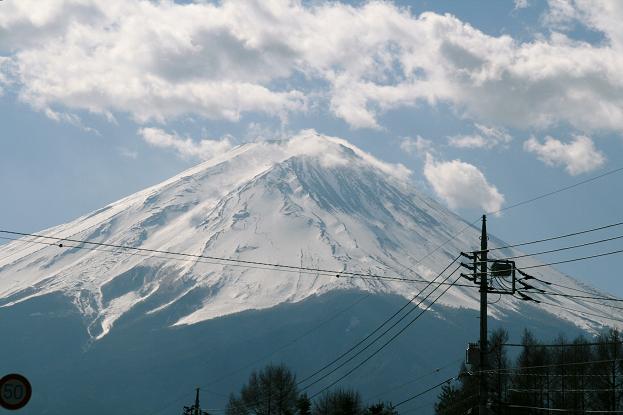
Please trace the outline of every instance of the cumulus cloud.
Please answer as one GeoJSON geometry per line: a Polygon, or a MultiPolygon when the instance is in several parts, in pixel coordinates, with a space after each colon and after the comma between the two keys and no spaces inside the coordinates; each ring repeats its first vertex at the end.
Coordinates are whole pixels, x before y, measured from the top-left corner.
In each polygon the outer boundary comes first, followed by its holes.
{"type": "Polygon", "coordinates": [[[508,144],[513,139],[505,130],[493,127],[489,127],[476,123],[475,126],[477,131],[473,134],[449,136],[448,141],[451,146],[461,148],[492,148],[501,145],[508,144]]]}
{"type": "Polygon", "coordinates": [[[289,156],[305,155],[319,157],[327,166],[331,165],[352,163],[355,160],[359,160],[373,167],[386,174],[403,181],[409,178],[411,171],[405,166],[399,163],[395,164],[384,162],[355,146],[346,140],[338,137],[329,136],[320,134],[313,129],[308,129],[301,131],[289,139],[284,141],[286,151],[289,156]],[[350,154],[355,154],[355,158],[351,157],[350,154]],[[347,153],[342,150],[348,149],[347,153]]]}
{"type": "Polygon", "coordinates": [[[424,170],[425,177],[437,195],[453,209],[462,208],[481,208],[487,212],[494,212],[500,210],[504,202],[504,197],[495,186],[489,183],[485,176],[476,166],[459,160],[445,161],[436,161],[433,156],[429,154],[426,159],[424,170]]]}
{"type": "Polygon", "coordinates": [[[259,1],[232,1],[191,3],[76,0],[50,0],[43,5],[34,0],[0,2],[0,49],[12,62],[3,73],[18,85],[20,98],[39,110],[66,111],[85,110],[109,116],[116,111],[130,114],[139,122],[163,122],[189,113],[211,119],[238,120],[244,113],[262,113],[284,120],[293,112],[305,112],[312,103],[324,105],[353,128],[382,128],[378,118],[388,110],[423,103],[448,103],[464,116],[488,125],[543,128],[563,122],[584,130],[597,129],[623,130],[623,36],[618,23],[623,15],[617,2],[598,1],[596,10],[589,10],[588,1],[551,0],[551,21],[575,18],[604,33],[608,41],[598,45],[571,40],[558,32],[523,44],[507,35],[490,36],[451,15],[428,13],[416,14],[387,2],[368,2],[355,6],[337,2],[259,1]]]}
{"type": "Polygon", "coordinates": [[[187,158],[196,158],[204,160],[210,159],[231,149],[232,145],[230,139],[226,137],[220,140],[206,140],[195,141],[190,138],[181,137],[173,133],[168,133],[161,129],[155,128],[143,128],[138,131],[139,136],[150,145],[161,148],[166,148],[174,150],[182,157],[187,158]]]}
{"type": "Polygon", "coordinates": [[[576,175],[592,171],[602,166],[605,162],[606,158],[595,146],[590,137],[578,135],[573,137],[571,141],[566,144],[548,135],[542,144],[534,136],[524,142],[524,149],[529,152],[536,154],[539,159],[550,166],[564,166],[566,171],[572,175],[576,175]]]}
{"type": "Polygon", "coordinates": [[[605,0],[548,0],[549,7],[544,16],[543,20],[546,25],[550,25],[560,30],[567,30],[572,29],[575,24],[579,24],[604,35],[611,45],[620,50],[623,45],[623,29],[620,23],[623,18],[623,3],[619,1],[605,0]]]}
{"type": "Polygon", "coordinates": [[[423,138],[418,134],[415,139],[408,137],[403,138],[400,144],[400,148],[407,153],[413,155],[424,155],[427,153],[433,152],[433,144],[431,140],[423,138]]]}

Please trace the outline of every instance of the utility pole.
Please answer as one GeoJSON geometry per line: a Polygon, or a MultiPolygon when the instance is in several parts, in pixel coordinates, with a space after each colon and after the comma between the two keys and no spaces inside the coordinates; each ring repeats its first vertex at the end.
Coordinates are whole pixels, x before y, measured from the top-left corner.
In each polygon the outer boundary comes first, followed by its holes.
{"type": "Polygon", "coordinates": [[[615,413],[617,411],[617,407],[616,378],[617,380],[616,372],[617,354],[617,350],[619,345],[619,341],[618,332],[615,332],[613,344],[613,351],[612,374],[612,392],[611,390],[612,398],[612,409],[615,413]]]}
{"type": "Polygon", "coordinates": [[[194,415],[201,415],[200,413],[199,394],[200,388],[196,388],[196,395],[194,411],[194,415]]]}
{"type": "MultiPolygon", "coordinates": [[[[466,362],[468,366],[478,367],[479,385],[479,415],[489,415],[489,393],[488,382],[489,358],[487,312],[487,299],[488,293],[513,296],[518,295],[520,300],[539,302],[520,291],[534,288],[523,280],[535,278],[517,269],[514,261],[508,260],[488,260],[488,240],[486,215],[482,215],[482,221],[480,250],[469,253],[461,252],[461,256],[465,257],[473,261],[471,266],[461,261],[461,266],[470,270],[472,274],[468,275],[462,273],[461,276],[479,287],[480,299],[480,335],[478,345],[469,343],[466,355],[466,362]],[[505,279],[512,285],[501,284],[499,279],[505,279]],[[525,277],[518,280],[515,272],[519,273],[525,277]],[[489,276],[493,276],[492,284],[489,284],[489,276]],[[520,284],[523,288],[517,288],[516,283],[520,284]]],[[[498,388],[498,398],[501,399],[501,392],[498,388]]]]}
{"type": "MultiPolygon", "coordinates": [[[[487,375],[486,371],[488,368],[488,349],[487,304],[488,282],[488,240],[486,224],[486,215],[483,215],[482,222],[480,256],[480,321],[480,367],[479,390],[479,415],[487,415],[488,411],[488,394],[487,375]]],[[[477,272],[477,267],[474,271],[477,272]]]]}
{"type": "Polygon", "coordinates": [[[196,394],[195,401],[194,405],[190,406],[184,406],[183,411],[183,415],[209,415],[208,412],[200,410],[200,405],[199,394],[200,388],[196,388],[196,394]]]}

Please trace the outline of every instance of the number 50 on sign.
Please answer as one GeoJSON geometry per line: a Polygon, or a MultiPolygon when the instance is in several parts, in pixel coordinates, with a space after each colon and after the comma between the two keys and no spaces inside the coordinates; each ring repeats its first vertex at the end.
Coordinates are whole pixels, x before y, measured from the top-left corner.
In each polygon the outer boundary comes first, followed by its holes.
{"type": "Polygon", "coordinates": [[[32,389],[30,383],[24,376],[17,374],[10,374],[0,378],[0,406],[9,410],[15,410],[24,407],[28,402],[32,394],[32,389]]]}

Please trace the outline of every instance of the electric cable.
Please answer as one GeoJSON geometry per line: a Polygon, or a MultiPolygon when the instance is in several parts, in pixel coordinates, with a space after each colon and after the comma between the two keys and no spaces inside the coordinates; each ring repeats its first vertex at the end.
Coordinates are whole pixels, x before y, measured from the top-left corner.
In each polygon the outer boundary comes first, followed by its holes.
{"type": "MultiPolygon", "coordinates": [[[[390,344],[418,319],[448,291],[453,285],[446,286],[441,294],[429,304],[405,326],[371,354],[357,365],[342,376],[324,388],[312,395],[312,398],[327,390],[351,374],[390,344]]],[[[447,281],[459,268],[459,265],[445,280],[447,281]]],[[[462,277],[460,275],[453,281],[455,282],[462,277]]],[[[439,286],[432,291],[434,292],[439,286]]]]}
{"type": "MultiPolygon", "coordinates": [[[[521,405],[507,404],[503,404],[505,407],[512,408],[529,409],[545,411],[560,412],[573,412],[575,413],[580,412],[576,409],[570,409],[552,408],[540,407],[521,405]]],[[[623,413],[623,410],[582,410],[581,413],[623,413]]]]}
{"type": "MultiPolygon", "coordinates": [[[[392,320],[417,299],[420,294],[430,286],[430,284],[421,290],[414,296],[410,299],[398,310],[374,329],[371,333],[333,360],[311,374],[300,380],[297,384],[300,385],[304,383],[331,366],[336,363],[348,354],[360,346],[392,320]]],[[[438,274],[431,282],[435,281],[457,261],[461,256],[457,256],[440,272],[438,274]]]]}
{"type": "MultiPolygon", "coordinates": [[[[622,239],[623,235],[612,237],[580,244],[554,249],[532,253],[528,253],[519,255],[500,258],[500,260],[511,260],[541,255],[550,253],[559,252],[572,249],[594,245],[615,240],[622,239]]],[[[490,259],[485,262],[493,262],[499,259],[490,259]]],[[[476,263],[482,263],[486,261],[476,261],[476,263]]]]}
{"type": "MultiPolygon", "coordinates": [[[[149,253],[149,255],[138,255],[150,258],[156,258],[174,260],[192,260],[196,262],[224,266],[229,266],[285,272],[303,273],[311,275],[320,275],[338,278],[355,278],[373,280],[386,280],[419,283],[424,283],[428,284],[430,281],[422,278],[417,279],[387,276],[375,274],[368,274],[359,272],[341,271],[337,271],[324,269],[255,261],[249,261],[230,258],[224,258],[205,255],[199,255],[180,252],[159,250],[127,246],[59,238],[45,237],[46,238],[61,241],[58,243],[38,241],[32,243],[43,244],[62,248],[83,249],[102,252],[119,253],[119,252],[91,247],[84,247],[77,245],[68,245],[62,241],[81,244],[81,243],[112,248],[122,250],[131,250],[149,253]],[[156,254],[160,254],[171,255],[165,258],[156,254]],[[175,256],[185,257],[183,259],[175,256]],[[212,261],[223,261],[221,262],[210,262],[212,261]]],[[[0,239],[16,240],[16,239],[5,237],[0,237],[0,239]]],[[[0,233],[9,233],[11,232],[0,230],[0,233]]],[[[35,236],[30,234],[26,234],[26,236],[35,236]]]]}
{"type": "Polygon", "coordinates": [[[331,321],[338,317],[342,314],[351,309],[363,301],[370,297],[373,294],[369,292],[359,298],[358,299],[312,328],[306,331],[285,344],[262,357],[249,363],[244,366],[229,372],[206,384],[211,385],[219,382],[239,372],[265,360],[279,352],[289,347],[331,321]]]}
{"type": "Polygon", "coordinates": [[[394,405],[394,409],[421,396],[431,391],[444,385],[445,384],[449,384],[451,381],[456,379],[456,377],[451,377],[433,386],[429,387],[429,388],[410,397],[394,405]]]}
{"type": "Polygon", "coordinates": [[[464,359],[456,359],[442,366],[424,374],[417,377],[413,379],[391,388],[392,389],[387,389],[382,392],[376,394],[367,399],[369,403],[375,400],[379,397],[403,388],[407,386],[423,379],[432,375],[439,373],[444,370],[462,361],[464,359]]]}
{"type": "MultiPolygon", "coordinates": [[[[485,213],[488,215],[493,215],[528,204],[547,197],[560,193],[605,177],[609,175],[623,171],[623,167],[620,167],[601,174],[549,192],[537,196],[514,204],[500,209],[499,210],[485,213]]],[[[434,248],[415,262],[419,263],[426,259],[446,244],[457,237],[480,220],[480,217],[461,229],[446,240],[434,248]]],[[[488,250],[508,248],[512,246],[506,246],[508,247],[494,248],[488,250]]],[[[521,245],[513,245],[516,246],[523,246],[521,245]]]]}

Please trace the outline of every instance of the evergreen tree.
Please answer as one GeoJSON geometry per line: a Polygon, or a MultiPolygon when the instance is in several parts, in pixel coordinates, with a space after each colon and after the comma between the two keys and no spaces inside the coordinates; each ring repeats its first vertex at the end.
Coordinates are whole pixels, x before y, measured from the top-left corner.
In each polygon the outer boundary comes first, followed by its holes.
{"type": "Polygon", "coordinates": [[[398,415],[397,411],[390,403],[380,402],[369,406],[364,410],[364,415],[398,415]]]}
{"type": "Polygon", "coordinates": [[[247,384],[242,387],[240,397],[230,396],[229,402],[226,411],[227,415],[245,415],[249,414],[260,415],[293,415],[297,411],[298,393],[295,377],[285,365],[270,365],[259,372],[253,372],[249,378],[247,384]]]}
{"type": "Polygon", "coordinates": [[[493,374],[489,376],[490,394],[495,408],[497,408],[497,412],[501,412],[503,403],[507,400],[506,393],[508,388],[509,376],[507,372],[509,365],[509,360],[503,344],[508,342],[508,332],[504,329],[500,328],[492,332],[489,339],[489,359],[490,369],[494,370],[493,374]]]}
{"type": "Polygon", "coordinates": [[[621,409],[620,400],[621,396],[620,391],[616,388],[620,388],[621,366],[618,359],[622,357],[621,348],[621,338],[620,333],[616,330],[610,330],[606,333],[598,335],[596,343],[601,343],[594,347],[594,363],[590,368],[590,377],[591,389],[588,393],[588,400],[592,410],[614,411],[621,409]]]}
{"type": "Polygon", "coordinates": [[[478,396],[479,384],[478,375],[468,371],[464,363],[462,363],[458,378],[458,387],[451,384],[444,385],[438,398],[438,402],[435,405],[435,413],[438,415],[463,415],[471,409],[476,407],[478,403],[478,396]]]}
{"type": "MultiPolygon", "coordinates": [[[[549,406],[549,388],[550,372],[548,367],[542,367],[548,365],[550,361],[548,352],[544,347],[540,346],[538,341],[530,331],[526,329],[523,334],[521,342],[523,347],[517,359],[511,386],[509,389],[508,402],[522,406],[543,407],[549,406]]],[[[531,410],[516,408],[511,413],[526,414],[531,410]]]]}
{"type": "Polygon", "coordinates": [[[334,391],[326,393],[314,402],[313,415],[363,415],[361,397],[357,391],[339,389],[334,391]]]}
{"type": "Polygon", "coordinates": [[[297,405],[298,415],[311,415],[311,403],[306,393],[302,393],[299,397],[297,401],[297,405]]]}

